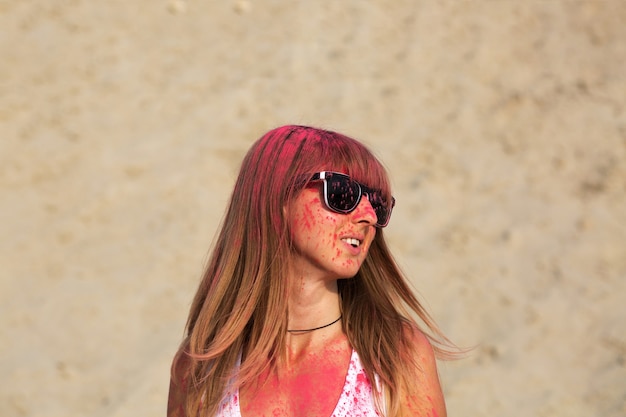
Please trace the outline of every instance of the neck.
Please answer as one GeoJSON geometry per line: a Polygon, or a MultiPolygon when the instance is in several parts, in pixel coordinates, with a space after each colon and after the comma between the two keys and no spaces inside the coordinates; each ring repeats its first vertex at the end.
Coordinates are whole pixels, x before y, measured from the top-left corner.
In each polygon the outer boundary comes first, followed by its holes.
{"type": "MultiPolygon", "coordinates": [[[[341,314],[338,290],[336,281],[317,283],[308,283],[301,279],[294,287],[290,294],[288,302],[288,329],[293,330],[299,330],[316,331],[319,327],[328,325],[336,321],[341,314]]],[[[294,334],[303,332],[292,332],[294,334]]]]}

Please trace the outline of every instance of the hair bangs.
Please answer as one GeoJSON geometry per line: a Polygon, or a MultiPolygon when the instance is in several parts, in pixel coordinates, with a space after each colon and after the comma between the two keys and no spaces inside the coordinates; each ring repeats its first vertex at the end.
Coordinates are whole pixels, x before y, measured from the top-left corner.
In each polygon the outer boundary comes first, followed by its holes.
{"type": "Polygon", "coordinates": [[[316,140],[312,141],[310,149],[307,149],[307,159],[310,163],[308,174],[317,171],[333,171],[346,174],[355,180],[373,189],[380,190],[389,200],[391,196],[391,188],[386,169],[367,147],[350,137],[331,131],[318,131],[316,140]]]}

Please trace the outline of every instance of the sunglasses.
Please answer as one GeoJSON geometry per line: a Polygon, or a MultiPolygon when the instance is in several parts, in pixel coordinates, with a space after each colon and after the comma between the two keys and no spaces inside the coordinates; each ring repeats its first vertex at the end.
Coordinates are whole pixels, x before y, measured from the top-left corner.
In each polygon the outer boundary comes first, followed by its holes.
{"type": "Polygon", "coordinates": [[[354,211],[359,204],[363,195],[367,195],[369,202],[376,214],[377,219],[376,226],[381,228],[386,226],[389,222],[392,210],[395,205],[395,198],[391,197],[391,201],[387,201],[381,191],[372,189],[352,179],[347,175],[335,172],[323,171],[314,174],[309,181],[323,181],[324,199],[327,208],[335,212],[346,214],[354,211]]]}

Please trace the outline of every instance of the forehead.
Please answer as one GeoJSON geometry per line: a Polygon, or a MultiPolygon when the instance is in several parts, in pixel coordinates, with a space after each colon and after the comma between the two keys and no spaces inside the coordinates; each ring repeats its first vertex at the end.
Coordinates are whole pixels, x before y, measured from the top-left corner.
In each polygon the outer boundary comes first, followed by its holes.
{"type": "Polygon", "coordinates": [[[310,173],[324,171],[329,171],[343,173],[369,188],[381,190],[386,194],[391,192],[385,168],[367,147],[353,139],[338,134],[330,135],[314,135],[302,151],[303,161],[302,168],[310,173]]]}

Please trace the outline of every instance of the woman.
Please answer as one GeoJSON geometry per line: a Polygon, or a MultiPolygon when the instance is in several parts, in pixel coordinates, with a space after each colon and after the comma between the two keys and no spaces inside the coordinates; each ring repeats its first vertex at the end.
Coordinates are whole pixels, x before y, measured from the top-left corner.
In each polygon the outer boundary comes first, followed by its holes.
{"type": "Polygon", "coordinates": [[[339,133],[302,126],[284,126],[268,132],[253,145],[244,159],[216,244],[190,309],[186,337],[173,361],[168,410],[168,417],[197,416],[446,416],[445,406],[436,369],[435,355],[450,353],[451,346],[416,299],[389,252],[382,233],[389,220],[394,203],[386,172],[378,160],[360,143],[339,133]],[[416,314],[429,332],[424,333],[414,318],[416,314]]]}

